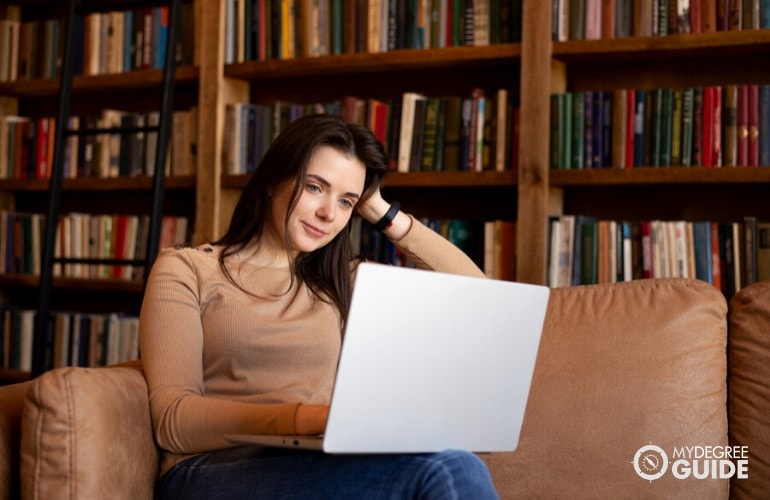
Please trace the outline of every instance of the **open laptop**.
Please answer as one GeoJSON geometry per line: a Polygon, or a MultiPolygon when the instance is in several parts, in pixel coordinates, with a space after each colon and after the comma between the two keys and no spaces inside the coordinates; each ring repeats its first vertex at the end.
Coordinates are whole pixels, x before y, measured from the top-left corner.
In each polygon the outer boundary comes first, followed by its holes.
{"type": "Polygon", "coordinates": [[[396,453],[435,452],[452,448],[478,452],[511,451],[516,448],[526,406],[550,291],[547,287],[367,263],[359,265],[325,432],[323,436],[289,436],[227,435],[227,439],[234,443],[324,450],[328,453],[396,453]]]}

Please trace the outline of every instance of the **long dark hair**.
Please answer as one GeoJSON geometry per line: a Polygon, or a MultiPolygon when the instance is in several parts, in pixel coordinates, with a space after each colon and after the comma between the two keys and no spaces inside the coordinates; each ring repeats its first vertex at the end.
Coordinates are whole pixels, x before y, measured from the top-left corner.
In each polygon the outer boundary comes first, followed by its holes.
{"type": "MultiPolygon", "coordinates": [[[[289,216],[294,208],[305,184],[308,164],[313,153],[321,146],[328,146],[360,160],[366,168],[364,189],[359,203],[372,195],[380,184],[387,170],[387,156],[382,145],[370,130],[362,126],[348,123],[338,116],[321,114],[311,114],[300,117],[288,125],[274,141],[252,174],[236,205],[226,233],[213,243],[224,247],[219,258],[220,267],[230,282],[238,286],[225,265],[225,260],[264,234],[265,224],[270,218],[272,207],[271,195],[282,182],[293,179],[294,185],[288,211],[284,223],[287,227],[289,216]]],[[[352,288],[350,276],[351,264],[354,256],[350,239],[350,224],[324,247],[308,253],[301,252],[291,263],[291,285],[296,278],[305,283],[315,295],[323,300],[329,300],[339,309],[343,322],[347,319],[352,288]]],[[[288,231],[285,231],[285,249],[289,253],[288,231]]]]}

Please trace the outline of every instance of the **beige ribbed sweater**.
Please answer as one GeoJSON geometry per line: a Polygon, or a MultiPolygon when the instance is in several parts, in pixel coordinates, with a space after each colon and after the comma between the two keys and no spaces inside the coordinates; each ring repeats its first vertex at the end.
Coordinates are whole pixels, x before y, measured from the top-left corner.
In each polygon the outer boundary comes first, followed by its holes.
{"type": "MultiPolygon", "coordinates": [[[[229,433],[261,433],[290,434],[294,432],[294,415],[299,404],[329,404],[341,342],[341,319],[333,305],[314,298],[305,285],[295,283],[289,291],[288,268],[258,267],[234,257],[227,263],[234,277],[257,297],[242,292],[223,276],[218,263],[220,248],[208,244],[194,248],[162,250],[152,269],[141,312],[140,327],[141,354],[150,392],[151,413],[157,442],[164,451],[161,473],[190,455],[231,446],[222,436],[229,433]]],[[[462,252],[429,228],[413,219],[410,231],[395,245],[421,267],[449,273],[483,276],[482,271],[462,252]]]]}

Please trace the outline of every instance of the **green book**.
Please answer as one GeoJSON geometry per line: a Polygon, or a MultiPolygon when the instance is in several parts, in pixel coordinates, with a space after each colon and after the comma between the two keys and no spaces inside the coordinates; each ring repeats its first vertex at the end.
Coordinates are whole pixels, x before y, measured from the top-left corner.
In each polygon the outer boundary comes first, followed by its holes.
{"type": "Polygon", "coordinates": [[[435,135],[434,158],[431,170],[440,171],[443,169],[444,159],[444,146],[446,126],[446,98],[437,98],[436,127],[435,135]]]}
{"type": "Polygon", "coordinates": [[[571,158],[570,167],[574,169],[582,169],[584,165],[584,150],[585,122],[584,93],[580,92],[572,92],[572,111],[571,122],[572,126],[571,135],[571,158]]]}
{"type": "Polygon", "coordinates": [[[681,105],[682,109],[681,122],[681,157],[680,164],[683,166],[692,166],[693,136],[694,102],[694,88],[686,88],[682,90],[682,101],[681,105]]]}
{"type": "Polygon", "coordinates": [[[562,169],[570,169],[572,166],[572,93],[564,93],[563,98],[564,103],[561,110],[562,114],[560,118],[563,129],[561,153],[561,160],[560,164],[562,169]]]}
{"type": "Polygon", "coordinates": [[[436,143],[438,120],[438,114],[439,98],[428,98],[425,105],[425,114],[423,136],[422,153],[420,157],[420,171],[430,171],[434,169],[434,164],[436,149],[436,143]]]}
{"type": "Polygon", "coordinates": [[[682,139],[681,135],[682,123],[682,101],[683,89],[675,89],[672,91],[673,99],[671,122],[671,131],[670,166],[677,166],[681,165],[681,157],[682,139]]]}

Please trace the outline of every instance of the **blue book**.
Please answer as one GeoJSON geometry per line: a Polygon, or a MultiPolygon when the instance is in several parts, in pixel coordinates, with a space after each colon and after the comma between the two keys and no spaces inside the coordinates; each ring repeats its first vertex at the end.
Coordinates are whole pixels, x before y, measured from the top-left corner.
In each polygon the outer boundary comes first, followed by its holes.
{"type": "Polygon", "coordinates": [[[129,10],[124,13],[124,30],[123,53],[123,72],[130,72],[133,68],[134,52],[135,48],[134,43],[134,12],[129,10]]]}
{"type": "Polygon", "coordinates": [[[165,64],[168,24],[168,7],[157,7],[153,9],[153,37],[152,35],[153,44],[152,69],[162,69],[165,64]]]}
{"type": "Polygon", "coordinates": [[[759,28],[762,29],[770,28],[770,0],[760,0],[760,13],[759,28]]]}
{"type": "Polygon", "coordinates": [[[770,85],[759,85],[759,162],[759,166],[770,166],[770,85]]]}
{"type": "Polygon", "coordinates": [[[693,223],[695,264],[696,278],[705,281],[709,283],[713,283],[713,278],[711,262],[711,224],[707,221],[697,221],[693,223]]]}

